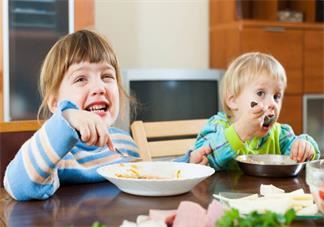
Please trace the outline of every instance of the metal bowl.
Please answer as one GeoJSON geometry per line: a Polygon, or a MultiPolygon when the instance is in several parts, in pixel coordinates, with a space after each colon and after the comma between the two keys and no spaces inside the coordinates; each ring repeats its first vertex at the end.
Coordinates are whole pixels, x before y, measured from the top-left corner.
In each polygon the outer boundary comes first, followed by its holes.
{"type": "Polygon", "coordinates": [[[304,167],[305,163],[298,163],[295,161],[290,159],[290,157],[285,155],[239,155],[236,159],[240,168],[245,174],[254,176],[275,177],[292,177],[297,176],[304,167]]]}

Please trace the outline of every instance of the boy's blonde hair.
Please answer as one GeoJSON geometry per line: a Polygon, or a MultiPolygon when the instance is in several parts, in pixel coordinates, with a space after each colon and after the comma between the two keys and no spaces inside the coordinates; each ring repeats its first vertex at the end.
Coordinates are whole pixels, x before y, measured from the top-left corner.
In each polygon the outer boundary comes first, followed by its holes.
{"type": "Polygon", "coordinates": [[[220,90],[221,102],[224,111],[230,119],[232,116],[232,111],[226,103],[227,98],[231,96],[235,97],[239,96],[243,88],[257,77],[263,75],[267,75],[271,78],[282,82],[285,90],[287,84],[287,80],[285,71],[282,65],[272,56],[267,54],[256,52],[250,52],[242,55],[235,59],[229,66],[223,77],[220,90]]]}
{"type": "Polygon", "coordinates": [[[84,61],[88,61],[91,63],[105,62],[113,66],[116,72],[117,82],[119,88],[120,104],[121,109],[124,109],[125,98],[129,98],[122,86],[120,68],[117,57],[110,44],[104,37],[92,31],[86,30],[81,30],[65,36],[58,40],[50,50],[47,55],[44,61],[41,69],[39,85],[40,93],[42,98],[42,102],[38,111],[38,117],[48,118],[51,114],[47,104],[51,95],[57,95],[61,83],[66,72],[71,65],[77,63],[84,61]]]}

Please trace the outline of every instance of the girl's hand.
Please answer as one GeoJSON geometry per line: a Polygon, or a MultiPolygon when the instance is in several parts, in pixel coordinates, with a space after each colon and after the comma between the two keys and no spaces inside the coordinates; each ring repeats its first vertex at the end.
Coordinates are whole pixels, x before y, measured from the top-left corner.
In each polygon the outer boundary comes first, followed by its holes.
{"type": "Polygon", "coordinates": [[[208,164],[208,160],[206,156],[212,151],[210,147],[209,146],[205,146],[197,149],[191,152],[190,157],[190,163],[192,163],[206,165],[208,164]]]}
{"type": "Polygon", "coordinates": [[[298,162],[302,162],[306,161],[311,160],[313,156],[315,153],[313,146],[307,141],[302,139],[297,139],[293,144],[291,150],[290,156],[292,160],[296,160],[298,162]]]}
{"type": "Polygon", "coordinates": [[[99,116],[93,113],[83,110],[69,109],[62,112],[63,116],[70,124],[76,130],[80,133],[80,139],[85,143],[91,146],[93,145],[101,147],[107,145],[110,150],[114,150],[113,144],[111,139],[108,133],[106,124],[102,120],[99,116]]]}
{"type": "Polygon", "coordinates": [[[244,142],[250,139],[255,136],[256,132],[262,128],[262,125],[264,121],[264,115],[266,110],[265,109],[262,103],[251,102],[251,108],[240,117],[234,124],[235,131],[236,131],[242,141],[244,142]]]}

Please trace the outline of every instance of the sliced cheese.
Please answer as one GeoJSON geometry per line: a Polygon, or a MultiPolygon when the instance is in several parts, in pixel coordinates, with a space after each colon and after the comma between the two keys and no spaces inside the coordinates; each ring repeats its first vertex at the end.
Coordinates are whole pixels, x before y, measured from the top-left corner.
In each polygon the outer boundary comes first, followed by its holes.
{"type": "Polygon", "coordinates": [[[229,201],[229,203],[230,207],[238,209],[240,213],[245,214],[255,211],[257,211],[261,213],[263,213],[267,210],[269,210],[277,213],[284,214],[287,210],[291,208],[292,202],[293,201],[289,198],[281,199],[271,199],[263,197],[259,197],[258,199],[248,200],[233,200],[229,201]]]}
{"type": "Polygon", "coordinates": [[[318,213],[318,208],[316,204],[312,204],[311,206],[308,206],[301,209],[297,211],[297,215],[313,215],[317,213],[318,213]]]}
{"type": "Polygon", "coordinates": [[[278,194],[286,192],[284,190],[277,187],[273,185],[272,184],[268,185],[261,184],[260,189],[260,194],[264,196],[268,195],[277,194],[278,194]]]}
{"type": "Polygon", "coordinates": [[[287,193],[283,190],[272,185],[263,185],[263,183],[260,187],[260,193],[264,197],[256,197],[255,194],[251,196],[238,199],[226,199],[230,207],[238,209],[241,213],[245,214],[249,213],[253,211],[257,211],[262,213],[268,210],[278,213],[284,214],[288,209],[293,208],[296,210],[297,214],[303,214],[312,215],[318,212],[312,196],[310,193],[305,193],[303,189],[300,189],[287,193]]]}

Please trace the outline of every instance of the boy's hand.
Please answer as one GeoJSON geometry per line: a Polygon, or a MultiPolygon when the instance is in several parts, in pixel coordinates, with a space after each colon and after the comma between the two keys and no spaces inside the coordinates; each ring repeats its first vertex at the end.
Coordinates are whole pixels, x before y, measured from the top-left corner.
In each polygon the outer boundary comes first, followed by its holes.
{"type": "Polygon", "coordinates": [[[197,149],[191,152],[190,157],[190,163],[192,163],[206,165],[208,164],[208,160],[206,156],[212,151],[210,147],[209,146],[205,146],[197,149]]]}
{"type": "Polygon", "coordinates": [[[255,136],[256,132],[262,128],[262,126],[264,119],[265,109],[262,103],[251,102],[251,108],[246,113],[242,114],[240,118],[234,123],[234,127],[241,140],[244,142],[250,139],[255,136]]]}
{"type": "Polygon", "coordinates": [[[293,144],[291,150],[291,152],[290,156],[292,160],[296,160],[298,162],[302,162],[306,161],[311,160],[313,156],[315,153],[313,146],[307,141],[302,139],[297,139],[293,144]]]}
{"type": "Polygon", "coordinates": [[[106,124],[102,120],[99,116],[93,113],[84,110],[68,109],[62,113],[63,117],[70,123],[72,127],[80,133],[80,139],[85,143],[89,145],[93,145],[101,147],[107,145],[110,150],[114,150],[113,144],[111,139],[108,133],[106,124]]]}

